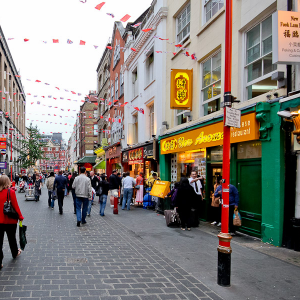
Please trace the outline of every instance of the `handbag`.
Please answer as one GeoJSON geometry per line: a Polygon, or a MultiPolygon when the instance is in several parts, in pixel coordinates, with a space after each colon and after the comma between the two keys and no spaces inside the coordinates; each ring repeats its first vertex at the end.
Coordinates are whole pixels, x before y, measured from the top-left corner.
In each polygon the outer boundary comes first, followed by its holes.
{"type": "Polygon", "coordinates": [[[4,215],[8,216],[10,218],[15,219],[19,219],[19,215],[18,214],[13,207],[10,201],[10,189],[8,189],[7,195],[7,199],[5,203],[4,204],[3,211],[4,215]]]}
{"type": "Polygon", "coordinates": [[[52,193],[52,200],[56,200],[57,198],[56,194],[56,190],[53,190],[52,193]]]}
{"type": "Polygon", "coordinates": [[[140,189],[140,185],[137,185],[136,184],[135,189],[139,190],[140,189]]]}
{"type": "Polygon", "coordinates": [[[19,223],[19,242],[21,250],[24,250],[27,243],[26,233],[27,229],[27,226],[23,225],[21,220],[19,223]]]}
{"type": "Polygon", "coordinates": [[[234,210],[233,219],[233,225],[236,226],[242,226],[242,223],[241,216],[237,209],[234,210]]]}
{"type": "Polygon", "coordinates": [[[103,192],[102,188],[103,187],[99,185],[97,191],[96,192],[96,196],[101,196],[103,192]]]}

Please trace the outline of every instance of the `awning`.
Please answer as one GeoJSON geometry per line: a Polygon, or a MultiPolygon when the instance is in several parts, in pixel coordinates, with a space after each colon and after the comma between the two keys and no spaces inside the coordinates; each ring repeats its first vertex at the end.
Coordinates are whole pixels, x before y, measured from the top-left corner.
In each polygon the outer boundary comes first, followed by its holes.
{"type": "Polygon", "coordinates": [[[105,152],[102,147],[97,148],[94,152],[98,155],[96,156],[99,157],[106,154],[105,153],[105,152]]]}
{"type": "Polygon", "coordinates": [[[94,166],[94,169],[101,169],[105,170],[106,168],[106,164],[105,160],[104,160],[100,162],[94,166]]]}
{"type": "Polygon", "coordinates": [[[284,98],[279,101],[281,104],[280,111],[286,110],[290,108],[298,108],[296,107],[300,106],[300,95],[299,93],[292,96],[284,98]]]}
{"type": "Polygon", "coordinates": [[[95,159],[96,161],[97,156],[84,156],[83,158],[78,160],[77,163],[78,164],[82,164],[86,163],[95,164],[95,159]]]}

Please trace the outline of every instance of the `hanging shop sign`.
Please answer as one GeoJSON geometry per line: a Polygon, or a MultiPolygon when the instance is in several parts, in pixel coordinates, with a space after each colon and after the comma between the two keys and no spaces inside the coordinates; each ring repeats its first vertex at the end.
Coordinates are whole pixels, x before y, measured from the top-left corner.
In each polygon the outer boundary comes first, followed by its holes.
{"type": "Polygon", "coordinates": [[[106,159],[110,159],[112,158],[119,157],[121,154],[121,146],[116,146],[112,147],[107,150],[106,149],[105,155],[106,153],[106,159]]]}
{"type": "MultiPolygon", "coordinates": [[[[160,144],[161,154],[166,154],[187,151],[216,146],[219,146],[223,144],[223,122],[219,122],[211,125],[205,126],[164,139],[162,139],[160,144]]],[[[236,143],[246,141],[259,139],[259,124],[256,118],[256,113],[250,113],[241,117],[241,128],[235,128],[231,127],[231,134],[230,143],[236,143]]]]}
{"type": "Polygon", "coordinates": [[[1,151],[2,149],[6,149],[6,141],[0,141],[0,147],[1,151]]]}
{"type": "Polygon", "coordinates": [[[4,134],[0,134],[0,142],[6,142],[7,140],[6,135],[4,134]]]}
{"type": "Polygon", "coordinates": [[[292,11],[276,11],[272,16],[272,64],[296,64],[300,63],[300,13],[292,11]]]}
{"type": "Polygon", "coordinates": [[[148,145],[144,147],[144,159],[154,159],[154,147],[153,147],[154,145],[152,144],[150,145],[148,145]]]}
{"type": "Polygon", "coordinates": [[[165,198],[168,193],[169,193],[170,189],[170,182],[166,181],[155,181],[155,182],[151,190],[150,195],[161,198],[165,198]]]}
{"type": "Polygon", "coordinates": [[[185,70],[175,69],[171,71],[171,77],[170,106],[171,109],[187,109],[192,110],[192,102],[193,74],[193,70],[185,70]]]}
{"type": "Polygon", "coordinates": [[[129,165],[138,164],[142,164],[144,162],[143,153],[143,148],[139,148],[137,149],[136,149],[129,151],[129,165]]]}
{"type": "Polygon", "coordinates": [[[129,159],[129,152],[127,151],[128,152],[123,152],[122,155],[122,162],[124,163],[128,163],[129,159]]]}

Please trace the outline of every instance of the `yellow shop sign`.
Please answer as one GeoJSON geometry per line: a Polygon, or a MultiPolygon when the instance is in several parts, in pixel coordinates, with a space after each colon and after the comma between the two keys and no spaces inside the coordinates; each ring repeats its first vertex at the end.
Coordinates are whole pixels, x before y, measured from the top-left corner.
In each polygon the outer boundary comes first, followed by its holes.
{"type": "MultiPolygon", "coordinates": [[[[202,127],[180,134],[161,140],[160,144],[161,154],[166,154],[187,151],[195,150],[200,148],[204,148],[222,145],[223,143],[223,122],[218,122],[218,123],[202,127]]],[[[231,143],[235,143],[259,139],[259,124],[256,119],[256,113],[249,113],[251,114],[242,115],[241,120],[241,128],[231,128],[231,143]]]]}

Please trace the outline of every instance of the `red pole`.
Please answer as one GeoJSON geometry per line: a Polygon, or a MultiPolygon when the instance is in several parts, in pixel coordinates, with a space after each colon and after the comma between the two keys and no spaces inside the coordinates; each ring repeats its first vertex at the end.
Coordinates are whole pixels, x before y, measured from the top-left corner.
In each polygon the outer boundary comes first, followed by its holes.
{"type": "Polygon", "coordinates": [[[12,130],[11,133],[11,155],[10,159],[11,165],[11,183],[12,181],[12,130]]]}
{"type": "Polygon", "coordinates": [[[226,107],[231,107],[232,103],[231,88],[231,77],[232,55],[232,0],[226,0],[226,12],[225,20],[226,18],[225,33],[225,67],[224,90],[224,99],[223,142],[223,173],[222,196],[223,203],[222,207],[221,228],[221,232],[218,236],[219,240],[218,253],[218,284],[222,286],[230,286],[231,260],[231,254],[232,250],[230,244],[231,238],[232,238],[228,231],[229,219],[229,194],[230,172],[230,126],[225,126],[226,112],[226,107]]]}

